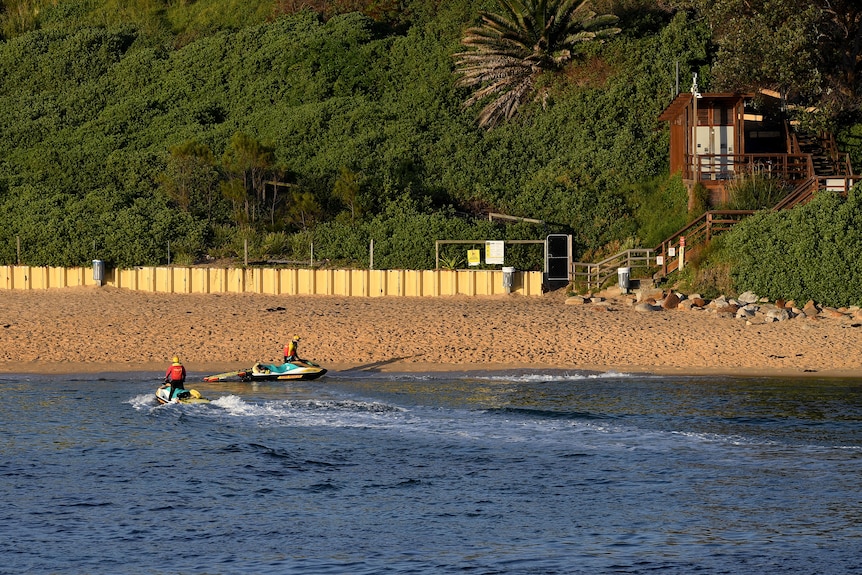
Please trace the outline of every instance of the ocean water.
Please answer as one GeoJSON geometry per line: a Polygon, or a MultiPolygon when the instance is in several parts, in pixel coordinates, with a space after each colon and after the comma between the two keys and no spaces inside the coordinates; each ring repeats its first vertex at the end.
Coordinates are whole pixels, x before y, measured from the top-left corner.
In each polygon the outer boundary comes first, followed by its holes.
{"type": "Polygon", "coordinates": [[[313,382],[250,384],[189,384],[213,400],[211,404],[157,406],[153,395],[161,374],[102,374],[95,376],[0,376],[0,573],[117,574],[631,574],[804,574],[862,573],[862,380],[689,378],[551,371],[522,371],[473,374],[393,374],[335,373],[313,382]]]}

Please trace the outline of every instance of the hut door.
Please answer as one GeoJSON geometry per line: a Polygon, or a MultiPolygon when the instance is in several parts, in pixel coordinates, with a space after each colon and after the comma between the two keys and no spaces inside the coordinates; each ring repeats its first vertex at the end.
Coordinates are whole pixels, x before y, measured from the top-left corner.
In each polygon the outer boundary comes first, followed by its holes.
{"type": "Polygon", "coordinates": [[[697,153],[701,161],[701,180],[728,179],[732,177],[733,169],[733,156],[734,152],[733,141],[734,130],[732,126],[720,125],[716,126],[697,126],[697,153]]]}

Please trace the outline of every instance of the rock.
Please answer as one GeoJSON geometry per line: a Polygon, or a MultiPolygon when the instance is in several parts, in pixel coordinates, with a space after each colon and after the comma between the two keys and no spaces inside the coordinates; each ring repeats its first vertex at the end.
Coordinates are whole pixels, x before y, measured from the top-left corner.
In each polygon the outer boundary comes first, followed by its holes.
{"type": "Polygon", "coordinates": [[[842,319],[847,317],[847,315],[838,310],[831,308],[823,308],[820,313],[821,316],[832,319],[842,319]]]}
{"type": "Polygon", "coordinates": [[[755,311],[748,306],[737,309],[736,318],[745,318],[747,319],[755,317],[755,311]]]}
{"type": "Polygon", "coordinates": [[[634,308],[635,311],[640,312],[650,312],[661,311],[663,308],[657,305],[653,305],[646,302],[642,302],[637,304],[634,308]]]}
{"type": "Polygon", "coordinates": [[[766,315],[767,319],[771,319],[773,321],[783,321],[787,320],[791,318],[790,312],[785,308],[775,308],[767,311],[766,315]]]}
{"type": "Polygon", "coordinates": [[[758,302],[759,296],[750,291],[746,291],[738,296],[737,300],[741,303],[745,304],[749,304],[758,302]]]}
{"type": "Polygon", "coordinates": [[[691,302],[692,306],[701,308],[705,307],[706,303],[705,300],[698,295],[699,296],[692,296],[686,301],[691,302]]]}
{"type": "Polygon", "coordinates": [[[715,299],[710,303],[710,307],[716,309],[720,309],[728,305],[727,301],[725,296],[720,296],[715,299]]]}
{"type": "MultiPolygon", "coordinates": [[[[687,299],[681,302],[678,309],[687,311],[692,310],[702,310],[704,305],[697,305],[696,301],[691,299],[687,299]]],[[[700,300],[701,302],[704,300],[700,300]]]]}
{"type": "Polygon", "coordinates": [[[817,316],[820,310],[817,307],[813,300],[809,300],[804,307],[803,310],[807,316],[812,317],[817,316]]]}
{"type": "Polygon", "coordinates": [[[663,300],[662,307],[669,310],[672,309],[676,309],[679,305],[681,300],[675,293],[671,293],[663,300]]]}
{"type": "Polygon", "coordinates": [[[651,299],[655,301],[663,298],[663,291],[659,289],[653,288],[636,289],[635,293],[638,302],[643,302],[651,299]]]}
{"type": "Polygon", "coordinates": [[[785,308],[786,304],[785,300],[781,299],[777,299],[775,302],[775,306],[780,309],[783,308],[785,308]]]}
{"type": "Polygon", "coordinates": [[[572,297],[567,297],[565,301],[565,305],[582,305],[588,302],[587,298],[580,296],[570,296],[572,297]]]}
{"type": "Polygon", "coordinates": [[[734,316],[739,309],[739,306],[729,304],[722,307],[716,309],[716,313],[721,315],[725,315],[734,316]]]}

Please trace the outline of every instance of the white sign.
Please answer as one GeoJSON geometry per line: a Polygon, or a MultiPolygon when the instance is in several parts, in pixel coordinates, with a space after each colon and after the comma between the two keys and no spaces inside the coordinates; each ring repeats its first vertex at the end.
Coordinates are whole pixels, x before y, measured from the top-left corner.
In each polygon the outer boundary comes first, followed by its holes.
{"type": "Polygon", "coordinates": [[[491,265],[502,265],[504,262],[505,241],[486,241],[485,250],[485,263],[491,265]]]}

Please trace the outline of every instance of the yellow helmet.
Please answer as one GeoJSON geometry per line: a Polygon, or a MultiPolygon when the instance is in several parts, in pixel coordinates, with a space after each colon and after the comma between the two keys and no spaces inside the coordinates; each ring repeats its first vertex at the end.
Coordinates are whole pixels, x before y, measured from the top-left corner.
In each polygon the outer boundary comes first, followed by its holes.
{"type": "Polygon", "coordinates": [[[172,363],[177,364],[181,363],[177,355],[172,358],[172,363]]]}
{"type": "Polygon", "coordinates": [[[294,335],[293,340],[294,341],[300,341],[300,339],[301,339],[299,335],[294,335]]]}

